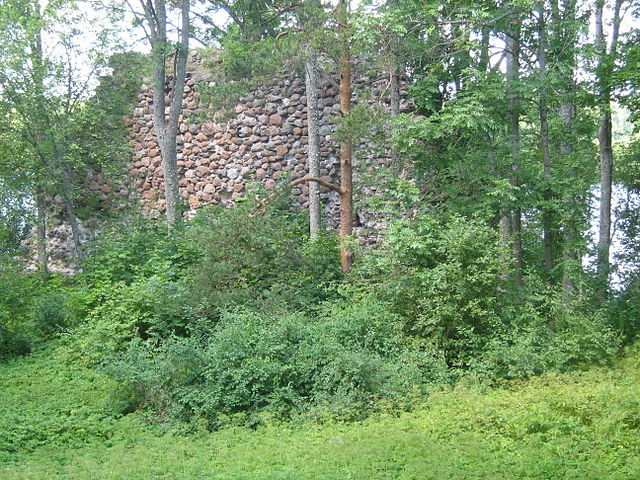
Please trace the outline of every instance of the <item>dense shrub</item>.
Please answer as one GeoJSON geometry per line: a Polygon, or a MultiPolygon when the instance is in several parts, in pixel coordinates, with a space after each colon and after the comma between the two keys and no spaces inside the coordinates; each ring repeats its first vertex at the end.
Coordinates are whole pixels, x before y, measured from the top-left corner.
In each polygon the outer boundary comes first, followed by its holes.
{"type": "Polygon", "coordinates": [[[170,278],[179,278],[184,275],[186,267],[197,259],[197,250],[184,241],[184,232],[182,228],[177,228],[168,233],[165,223],[138,217],[127,217],[125,221],[114,223],[90,248],[90,256],[84,266],[84,272],[78,280],[93,292],[98,301],[102,293],[108,293],[113,284],[129,284],[159,274],[163,274],[170,278]]]}
{"type": "Polygon", "coordinates": [[[33,335],[29,328],[29,308],[38,283],[34,276],[24,272],[18,262],[0,256],[0,360],[11,356],[29,353],[33,339],[33,335]]]}
{"type": "Polygon", "coordinates": [[[126,349],[128,343],[134,340],[155,337],[165,338],[174,334],[183,335],[191,318],[190,309],[185,304],[188,295],[181,281],[173,281],[159,275],[136,281],[128,285],[120,283],[112,285],[109,292],[103,290],[100,302],[88,311],[84,321],[64,338],[67,349],[72,356],[89,364],[95,364],[111,360],[126,349]]]}
{"type": "Polygon", "coordinates": [[[307,220],[301,212],[292,210],[286,196],[272,195],[263,207],[257,199],[266,198],[266,194],[258,192],[251,200],[232,209],[216,208],[201,212],[190,227],[188,234],[189,242],[200,247],[203,255],[189,272],[190,288],[193,292],[195,302],[211,306],[215,311],[244,306],[265,310],[272,308],[280,309],[284,306],[295,309],[314,305],[328,298],[327,284],[340,277],[336,241],[330,238],[323,238],[316,242],[307,243],[307,220]]]}
{"type": "Polygon", "coordinates": [[[76,277],[74,287],[82,304],[77,308],[84,319],[67,332],[63,341],[67,351],[75,361],[95,364],[112,359],[125,350],[129,342],[138,338],[167,337],[173,334],[184,335],[186,324],[191,321],[193,311],[188,302],[190,295],[184,284],[184,276],[188,265],[195,261],[197,254],[184,240],[184,233],[180,228],[168,233],[165,225],[145,219],[134,217],[104,233],[100,240],[91,246],[91,255],[85,265],[84,272],[76,277]]]}
{"type": "Polygon", "coordinates": [[[108,361],[126,350],[128,343],[137,339],[166,339],[172,336],[180,337],[209,332],[224,311],[244,306],[265,311],[285,311],[314,306],[329,296],[328,283],[339,277],[336,243],[331,238],[308,243],[304,240],[306,227],[304,216],[298,212],[294,214],[280,195],[273,195],[263,207],[255,198],[232,209],[216,208],[200,213],[194,221],[168,233],[164,225],[141,219],[130,220],[108,232],[92,248],[92,254],[85,267],[85,272],[76,278],[78,289],[84,294],[83,321],[66,336],[65,343],[76,362],[81,358],[90,364],[108,361]]]}
{"type": "Polygon", "coordinates": [[[64,330],[64,345],[73,362],[100,366],[124,383],[112,400],[122,414],[144,406],[167,420],[202,420],[211,427],[229,420],[254,423],[265,415],[287,416],[320,411],[346,418],[361,415],[380,399],[401,403],[435,384],[448,383],[464,374],[485,379],[530,377],[551,370],[564,370],[609,360],[620,342],[600,311],[588,312],[565,303],[531,275],[525,289],[512,289],[501,278],[506,268],[494,229],[479,221],[459,217],[437,218],[428,215],[398,222],[389,229],[382,247],[362,253],[355,271],[345,278],[340,272],[335,240],[306,241],[306,218],[291,209],[284,193],[253,192],[234,209],[214,208],[200,212],[192,222],[171,232],[144,220],[105,236],[96,246],[83,274],[60,292],[40,296],[26,310],[48,320],[49,334],[64,330]]]}
{"type": "Polygon", "coordinates": [[[27,336],[22,332],[8,329],[0,325],[0,360],[17,355],[23,355],[29,353],[31,350],[31,342],[27,336]]]}
{"type": "Polygon", "coordinates": [[[640,332],[640,284],[638,274],[635,273],[626,280],[623,291],[616,292],[610,303],[609,316],[612,327],[623,334],[627,342],[635,340],[640,332]]]}
{"type": "Polygon", "coordinates": [[[406,331],[419,337],[433,340],[444,353],[449,363],[454,366],[465,366],[473,356],[481,351],[488,338],[501,329],[498,298],[499,294],[500,253],[495,232],[478,221],[456,217],[441,219],[426,215],[415,219],[396,222],[389,230],[382,248],[368,256],[360,273],[374,282],[376,293],[390,302],[396,312],[404,318],[406,331]]]}
{"type": "Polygon", "coordinates": [[[501,255],[495,231],[479,221],[456,217],[438,218],[428,215],[409,221],[399,221],[389,229],[382,249],[368,256],[358,271],[358,283],[365,285],[364,292],[374,287],[378,296],[388,301],[394,312],[401,316],[407,333],[430,341],[452,367],[460,367],[484,378],[522,378],[552,370],[561,371],[587,364],[603,364],[619,349],[620,339],[602,311],[561,300],[558,292],[548,288],[532,274],[528,276],[526,288],[514,288],[500,278],[506,267],[501,261],[506,255],[501,255]]]}
{"type": "Polygon", "coordinates": [[[507,328],[490,339],[484,352],[474,359],[474,371],[484,377],[509,379],[526,378],[549,371],[566,371],[591,365],[602,365],[608,363],[619,350],[622,336],[612,328],[603,312],[588,313],[582,312],[574,306],[562,306],[559,299],[554,299],[558,308],[552,314],[544,316],[536,312],[525,322],[521,316],[507,328]]]}
{"type": "Polygon", "coordinates": [[[267,315],[254,311],[241,311],[224,315],[209,337],[172,338],[162,343],[140,342],[130,348],[121,361],[109,369],[120,379],[132,384],[148,406],[170,418],[190,419],[196,417],[205,418],[210,426],[218,424],[222,417],[240,415],[244,420],[255,421],[256,415],[266,412],[279,416],[321,408],[339,415],[361,415],[374,400],[406,397],[432,380],[446,376],[446,368],[440,359],[409,345],[401,330],[400,319],[379,302],[371,300],[365,304],[324,308],[313,318],[300,314],[267,315]]]}

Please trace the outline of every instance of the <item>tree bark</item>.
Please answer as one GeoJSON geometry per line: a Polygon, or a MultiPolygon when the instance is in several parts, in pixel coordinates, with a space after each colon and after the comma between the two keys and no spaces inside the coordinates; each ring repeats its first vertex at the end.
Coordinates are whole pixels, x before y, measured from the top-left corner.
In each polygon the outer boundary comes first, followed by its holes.
{"type": "MultiPolygon", "coordinates": [[[[318,79],[316,67],[316,59],[314,55],[310,55],[305,64],[305,80],[307,103],[308,133],[308,174],[312,177],[319,177],[320,142],[319,131],[318,90],[318,79]]],[[[317,238],[320,227],[320,205],[319,186],[317,182],[309,182],[309,219],[310,237],[313,239],[317,238]]]]}
{"type": "MultiPolygon", "coordinates": [[[[348,273],[352,265],[352,254],[348,245],[352,232],[352,156],[353,146],[352,137],[347,127],[341,134],[340,147],[340,159],[341,173],[340,186],[325,181],[318,177],[308,176],[295,180],[290,184],[294,186],[306,182],[319,184],[338,193],[340,200],[340,218],[339,235],[341,266],[344,273],[348,273]]],[[[339,92],[342,119],[347,119],[351,112],[352,87],[351,82],[351,59],[350,40],[348,30],[348,14],[349,2],[345,0],[340,0],[337,8],[338,20],[340,25],[342,49],[340,59],[340,75],[339,92]]]]}
{"type": "MultiPolygon", "coordinates": [[[[508,259],[510,255],[508,253],[511,248],[512,234],[512,220],[505,210],[500,211],[499,226],[499,238],[501,249],[501,256],[500,260],[502,265],[509,265],[508,259]]],[[[509,267],[505,267],[505,270],[500,273],[500,280],[506,283],[509,279],[509,267]]]]}
{"type": "MultiPolygon", "coordinates": [[[[392,50],[390,57],[389,64],[390,86],[390,112],[392,117],[397,117],[400,113],[400,104],[401,96],[400,88],[401,66],[396,53],[392,50]]],[[[400,39],[398,37],[393,37],[392,44],[394,47],[400,43],[400,39]]]]}
{"type": "MultiPolygon", "coordinates": [[[[517,177],[520,159],[520,97],[518,84],[520,79],[520,44],[521,22],[518,10],[512,10],[512,29],[508,32],[506,45],[507,53],[507,94],[509,130],[509,141],[511,149],[512,163],[512,173],[510,178],[511,184],[515,187],[519,187],[519,181],[517,177]]],[[[521,236],[522,231],[521,212],[520,207],[513,208],[512,225],[515,285],[519,287],[524,286],[523,275],[522,241],[521,236]]]]}
{"type": "Polygon", "coordinates": [[[82,271],[82,263],[85,261],[82,244],[82,235],[77,215],[75,209],[75,203],[73,197],[73,185],[71,175],[64,165],[62,167],[63,187],[61,195],[65,206],[65,212],[71,228],[74,253],[78,262],[79,270],[82,271]]]}
{"type": "Polygon", "coordinates": [[[598,0],[596,4],[596,24],[595,41],[599,56],[597,69],[601,103],[600,107],[601,113],[598,132],[598,136],[600,160],[600,180],[601,192],[600,197],[597,272],[600,285],[597,292],[599,300],[605,300],[609,288],[611,229],[611,204],[613,159],[612,140],[611,96],[610,78],[612,62],[617,50],[622,0],[616,0],[614,8],[613,27],[610,46],[608,50],[605,38],[603,17],[605,0],[598,0]]]}
{"type": "MultiPolygon", "coordinates": [[[[353,205],[352,182],[352,164],[353,142],[351,133],[343,130],[340,143],[341,188],[340,215],[340,251],[342,271],[346,273],[351,269],[353,255],[348,246],[349,239],[352,234],[352,211],[353,205]]],[[[342,51],[340,61],[340,83],[339,87],[340,107],[341,114],[343,119],[348,119],[351,112],[352,91],[351,78],[351,54],[348,21],[349,1],[341,0],[338,5],[342,34],[342,51]]]]}
{"type": "MultiPolygon", "coordinates": [[[[578,262],[578,255],[575,247],[575,243],[579,234],[575,225],[575,221],[570,213],[575,211],[575,200],[572,195],[568,195],[563,198],[563,203],[567,212],[569,212],[569,216],[564,223],[563,254],[562,300],[565,304],[569,302],[575,291],[575,287],[572,275],[572,266],[578,262]]],[[[560,117],[563,127],[563,131],[567,133],[560,142],[560,154],[564,156],[569,156],[574,153],[574,148],[572,140],[573,136],[569,132],[573,132],[575,107],[572,103],[568,102],[560,105],[560,117]]],[[[573,80],[569,83],[573,84],[573,80]]]]}
{"type": "MultiPolygon", "coordinates": [[[[575,135],[575,105],[572,98],[576,90],[574,75],[576,68],[576,0],[552,0],[551,5],[550,24],[549,29],[566,48],[556,54],[553,61],[565,66],[561,78],[560,95],[563,100],[557,112],[562,126],[563,134],[559,142],[559,151],[562,165],[571,165],[570,156],[574,153],[575,135]]],[[[577,245],[581,235],[578,217],[580,208],[574,194],[570,192],[564,192],[562,200],[564,213],[562,223],[562,300],[565,305],[570,302],[575,292],[574,276],[581,263],[577,245]]],[[[573,166],[565,174],[575,175],[573,166]]]]}
{"type": "Polygon", "coordinates": [[[46,231],[47,207],[44,192],[38,187],[35,197],[36,201],[37,233],[36,237],[37,251],[37,260],[38,270],[43,279],[47,280],[49,276],[46,231]]]}
{"type": "Polygon", "coordinates": [[[167,225],[171,228],[182,220],[182,213],[180,208],[177,160],[177,144],[178,124],[182,105],[186,75],[186,68],[189,48],[190,8],[190,0],[181,0],[181,17],[180,38],[176,47],[175,58],[175,70],[170,91],[170,105],[168,118],[165,117],[166,104],[165,93],[167,50],[169,46],[167,39],[167,16],[165,0],[156,0],[153,5],[149,2],[145,3],[144,12],[149,27],[148,38],[152,48],[153,68],[153,113],[154,127],[162,158],[167,225]]]}
{"type": "MultiPolygon", "coordinates": [[[[400,40],[397,36],[394,36],[391,42],[392,46],[392,51],[389,58],[389,72],[390,80],[389,85],[390,93],[389,97],[390,103],[390,112],[392,119],[396,117],[400,114],[400,106],[401,96],[400,87],[401,67],[396,53],[400,40]]],[[[400,156],[398,150],[391,145],[390,150],[391,163],[393,167],[399,167],[401,162],[400,156]]],[[[389,127],[389,134],[393,136],[393,126],[392,123],[389,127]]]]}
{"type": "Polygon", "coordinates": [[[600,179],[601,189],[600,194],[599,225],[597,267],[598,275],[601,284],[599,288],[599,298],[605,299],[608,288],[608,283],[610,266],[611,218],[612,176],[613,161],[612,144],[612,134],[611,113],[607,111],[603,113],[600,123],[598,132],[598,136],[600,159],[600,179]]]}
{"type": "Polygon", "coordinates": [[[538,58],[540,78],[539,116],[540,126],[540,145],[543,163],[543,178],[544,190],[543,195],[544,205],[542,211],[544,262],[545,271],[549,282],[553,283],[554,256],[553,252],[554,230],[554,217],[551,205],[553,194],[550,184],[552,176],[548,119],[547,83],[546,42],[546,33],[547,27],[545,17],[545,6],[542,2],[539,11],[539,21],[538,25],[539,41],[538,58]]]}

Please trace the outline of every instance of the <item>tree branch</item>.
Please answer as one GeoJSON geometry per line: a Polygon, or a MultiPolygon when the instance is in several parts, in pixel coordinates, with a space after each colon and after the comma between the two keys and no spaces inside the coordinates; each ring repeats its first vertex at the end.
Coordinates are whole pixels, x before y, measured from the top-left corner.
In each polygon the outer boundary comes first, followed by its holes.
{"type": "Polygon", "coordinates": [[[344,193],[341,187],[329,182],[324,181],[323,179],[316,177],[304,177],[295,180],[291,182],[290,186],[296,186],[302,183],[309,182],[315,182],[324,187],[334,191],[341,195],[344,193]]]}

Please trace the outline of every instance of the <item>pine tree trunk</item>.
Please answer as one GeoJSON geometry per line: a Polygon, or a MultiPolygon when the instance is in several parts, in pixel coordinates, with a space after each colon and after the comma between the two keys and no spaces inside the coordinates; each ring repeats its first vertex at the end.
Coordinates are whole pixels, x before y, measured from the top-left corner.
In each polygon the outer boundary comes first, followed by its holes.
{"type": "MultiPolygon", "coordinates": [[[[314,177],[319,177],[320,142],[319,131],[318,90],[318,80],[315,56],[311,55],[307,60],[305,64],[305,80],[307,103],[308,135],[308,175],[314,177]]],[[[315,182],[309,182],[309,216],[310,236],[312,239],[317,238],[320,227],[320,206],[319,185],[315,182]]]]}
{"type": "MultiPolygon", "coordinates": [[[[353,204],[352,181],[352,160],[353,146],[350,132],[344,131],[340,143],[341,186],[340,203],[340,253],[342,270],[346,273],[350,271],[352,263],[352,253],[348,247],[348,243],[352,234],[352,214],[353,204]]],[[[339,5],[342,27],[342,52],[340,60],[340,80],[339,91],[341,112],[343,119],[347,119],[351,112],[352,91],[351,78],[351,59],[350,40],[348,34],[348,1],[340,0],[339,5]]]]}

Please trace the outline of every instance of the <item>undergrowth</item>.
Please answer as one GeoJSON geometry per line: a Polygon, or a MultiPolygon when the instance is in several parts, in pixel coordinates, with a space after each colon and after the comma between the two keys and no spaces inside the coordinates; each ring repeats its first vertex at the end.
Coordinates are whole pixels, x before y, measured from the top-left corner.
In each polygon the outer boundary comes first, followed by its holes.
{"type": "Polygon", "coordinates": [[[155,479],[363,479],[531,479],[630,480],[640,477],[640,356],[635,349],[613,369],[601,368],[563,374],[548,374],[525,381],[513,381],[497,389],[465,382],[430,395],[408,412],[387,409],[362,421],[346,423],[326,418],[321,421],[308,418],[294,422],[265,422],[256,429],[229,426],[213,433],[201,428],[187,433],[183,430],[145,423],[138,415],[117,416],[110,411],[106,401],[116,385],[105,377],[83,367],[63,367],[51,350],[1,365],[0,479],[142,480],[155,479]]]}

